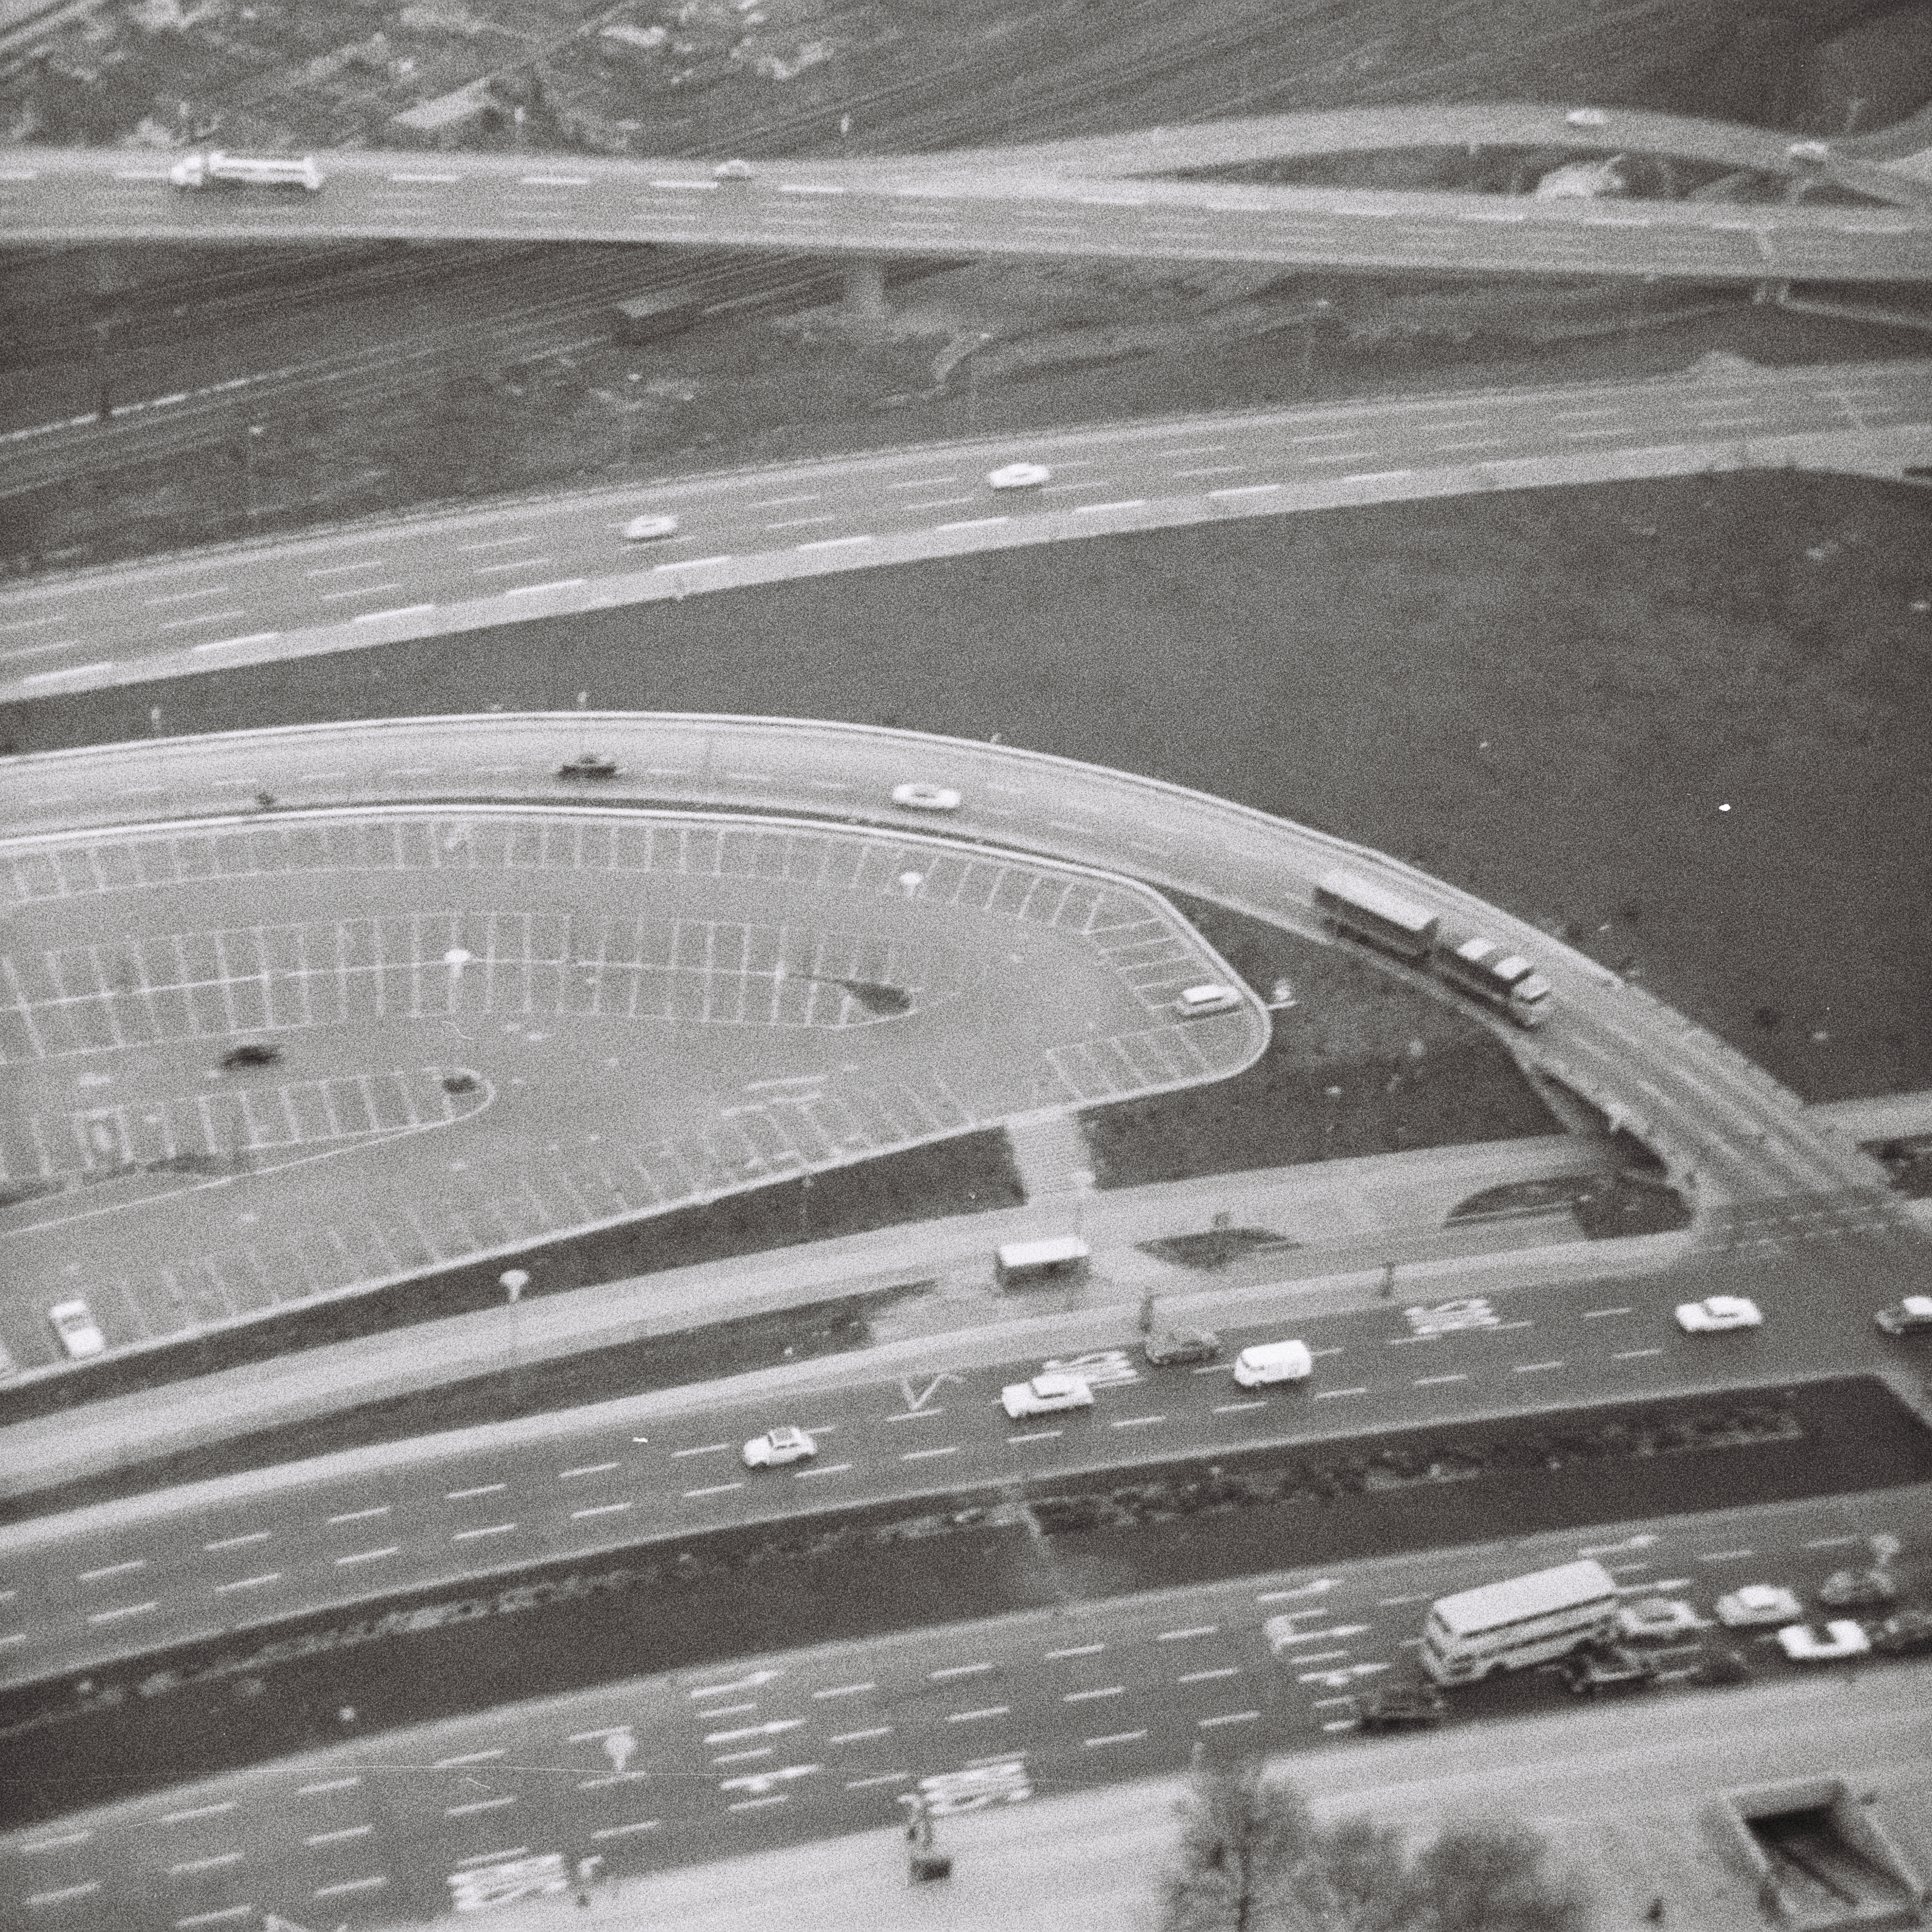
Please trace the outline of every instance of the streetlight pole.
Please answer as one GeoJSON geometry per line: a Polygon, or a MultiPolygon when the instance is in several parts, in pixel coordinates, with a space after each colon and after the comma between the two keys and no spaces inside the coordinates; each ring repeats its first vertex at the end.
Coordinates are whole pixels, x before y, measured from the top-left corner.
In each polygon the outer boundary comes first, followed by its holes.
{"type": "Polygon", "coordinates": [[[251,423],[248,425],[244,448],[244,484],[247,501],[247,515],[250,524],[255,520],[257,512],[255,485],[255,454],[257,442],[265,434],[264,425],[251,423]]]}

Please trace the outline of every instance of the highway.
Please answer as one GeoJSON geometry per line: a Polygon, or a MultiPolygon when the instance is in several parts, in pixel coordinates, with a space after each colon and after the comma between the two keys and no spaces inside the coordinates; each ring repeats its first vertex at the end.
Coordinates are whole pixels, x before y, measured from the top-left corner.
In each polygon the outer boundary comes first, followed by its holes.
{"type": "MultiPolygon", "coordinates": [[[[1352,1749],[1360,1694],[1408,1671],[1424,1604],[1439,1594],[1588,1553],[1600,1557],[1633,1595],[1666,1591],[1708,1615],[1717,1594],[1751,1580],[1810,1587],[1880,1532],[1900,1535],[1908,1573],[1924,1565],[1924,1490],[1618,1525],[1492,1546],[1273,1575],[820,1648],[747,1657],[723,1667],[622,1682],[569,1696],[518,1704],[61,1818],[0,1840],[0,1908],[37,1932],[158,1932],[278,1912],[296,1924],[390,1922],[536,1894],[594,1857],[606,1874],[659,1868],[890,1824],[900,1794],[923,1790],[940,1815],[1178,1768],[1195,1742],[1234,1738],[1277,1749],[1352,1749]]],[[[1870,1763],[1922,1750],[1923,1666],[1883,1666],[1893,1716],[1861,1727],[1870,1763]]],[[[1574,1706],[1548,1670],[1457,1694],[1458,1710],[1480,1717],[1574,1706]]],[[[1776,1679],[1788,1676],[1766,1633],[1738,1633],[1739,1646],[1776,1679]]],[[[1724,1706],[1705,1700],[1669,1706],[1673,1716],[1723,1724],[1724,1706]]],[[[1666,1678],[1682,1678],[1697,1654],[1688,1643],[1660,1655],[1666,1678]]]]}
{"type": "Polygon", "coordinates": [[[239,1478],[157,1492],[0,1528],[0,1686],[34,1682],[250,1626],[537,1564],[568,1563],[645,1541],[908,1498],[1286,1443],[1316,1443],[1378,1431],[1761,1384],[1795,1371],[1809,1377],[1908,1367],[1914,1351],[1878,1335],[1871,1313],[1912,1285],[1900,1260],[1868,1249],[1822,1270],[1814,1250],[1798,1261],[1712,1264],[1657,1280],[1584,1283],[1221,1324],[1228,1358],[1202,1366],[1152,1369],[1136,1351],[1116,1348],[945,1369],[908,1363],[889,1378],[855,1362],[850,1380],[669,1414],[602,1402],[540,1438],[480,1430],[269,1468],[239,1478]],[[1093,1410],[1010,1420],[998,1402],[1003,1386],[1057,1365],[1087,1375],[1099,1399],[1093,1410]],[[1317,1365],[1307,1386],[1245,1390],[1232,1381],[1232,1351],[1292,1334],[1308,1340],[1317,1365]],[[1685,1335],[1670,1312],[1680,1300],[1741,1288],[1757,1295],[1766,1328],[1720,1336],[1685,1335]],[[818,1457],[791,1470],[747,1470],[740,1445],[779,1423],[806,1427],[821,1444],[818,1457]]]}
{"type": "Polygon", "coordinates": [[[1005,547],[1408,496],[1759,464],[1932,461],[1932,361],[1759,368],[1742,364],[1637,382],[1446,392],[1262,412],[1113,424],[777,465],[358,526],[292,541],[216,548],[0,590],[0,698],[15,700],[397,640],[805,574],[1005,547]],[[1017,458],[1046,463],[1053,477],[1040,490],[993,491],[986,474],[1017,458]],[[642,512],[675,513],[680,527],[670,539],[626,545],[623,524],[642,512]]]}
{"type": "MultiPolygon", "coordinates": [[[[956,788],[963,798],[948,833],[1063,859],[1202,896],[1312,938],[1322,936],[1310,907],[1313,878],[1342,861],[1525,951],[1552,981],[1558,1018],[1516,1047],[1651,1143],[1708,1208],[1736,1201],[1807,1214],[1825,1196],[1857,1207],[1876,1225],[1910,1224],[1877,1164],[1806,1117],[1802,1103],[1736,1050],[1539,929],[1395,860],[1258,811],[1160,781],[1032,752],[851,724],[641,713],[390,720],[122,744],[20,757],[0,765],[0,817],[23,836],[216,814],[233,838],[260,822],[247,803],[265,789],[286,807],[475,799],[557,801],[556,769],[591,740],[621,767],[601,800],[817,814],[911,829],[889,794],[910,778],[956,788]]],[[[1417,986],[1448,998],[1430,980],[1410,975],[1417,986]]]]}
{"type": "Polygon", "coordinates": [[[1631,275],[1709,282],[1802,280],[1896,283],[1932,280],[1932,208],[1500,197],[1474,194],[1288,188],[937,170],[928,161],[900,172],[892,159],[768,162],[750,181],[721,182],[690,160],[340,152],[319,158],[328,182],[320,194],[185,193],[168,182],[166,160],[124,151],[21,149],[0,166],[0,237],[22,244],[124,240],[208,243],[369,238],[649,242],[868,257],[1142,258],[1238,261],[1448,272],[1631,275]]]}

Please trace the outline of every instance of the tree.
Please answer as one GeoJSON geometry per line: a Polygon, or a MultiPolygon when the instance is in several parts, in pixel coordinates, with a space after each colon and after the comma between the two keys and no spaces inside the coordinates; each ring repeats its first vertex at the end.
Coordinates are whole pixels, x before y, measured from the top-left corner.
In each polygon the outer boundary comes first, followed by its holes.
{"type": "Polygon", "coordinates": [[[1589,1897],[1578,1878],[1550,1871],[1546,1840],[1522,1825],[1475,1820],[1452,1823],[1412,1859],[1402,1831],[1359,1816],[1321,1826],[1293,1784],[1267,1773],[1261,1758],[1251,1756],[1231,1767],[1212,1765],[1198,1750],[1189,1790],[1178,1806],[1182,1828],[1176,1861],[1165,1879],[1159,1932],[1584,1932],[1589,1918],[1589,1897]]]}

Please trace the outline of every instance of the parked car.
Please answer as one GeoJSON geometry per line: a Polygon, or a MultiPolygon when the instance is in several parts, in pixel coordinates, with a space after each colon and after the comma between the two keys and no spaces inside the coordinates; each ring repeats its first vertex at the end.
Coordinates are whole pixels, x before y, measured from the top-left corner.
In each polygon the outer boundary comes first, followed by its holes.
{"type": "Polygon", "coordinates": [[[1795,1593],[1783,1587],[1765,1584],[1748,1585],[1720,1598],[1714,1607],[1720,1623],[1731,1628],[1789,1624],[1802,1621],[1804,1614],[1802,1604],[1795,1593]]]}
{"type": "Polygon", "coordinates": [[[813,1457],[817,1453],[817,1444],[810,1433],[795,1426],[784,1426],[774,1429],[745,1443],[742,1456],[747,1467],[755,1468],[780,1466],[813,1457]]]}
{"type": "Polygon", "coordinates": [[[1092,1406],[1095,1400],[1089,1384],[1080,1376],[1063,1372],[1045,1372],[1026,1382],[1004,1387],[1000,1402],[1012,1419],[1092,1406]]]}
{"type": "Polygon", "coordinates": [[[1862,1570],[1845,1569],[1832,1573],[1816,1592],[1820,1603],[1829,1609],[1868,1608],[1889,1605],[1898,1599],[1900,1586],[1887,1571],[1876,1568],[1862,1570]]]}
{"type": "Polygon", "coordinates": [[[1723,1687],[1741,1684],[1751,1681],[1754,1675],[1748,1659],[1738,1650],[1726,1648],[1706,1652],[1693,1672],[1690,1681],[1704,1687],[1723,1687]]]}
{"type": "Polygon", "coordinates": [[[1176,1327],[1155,1330],[1147,1335],[1142,1344],[1143,1353],[1149,1364],[1156,1366],[1206,1364],[1216,1360],[1222,1353],[1222,1344],[1216,1333],[1202,1328],[1176,1327]]]}
{"type": "Polygon", "coordinates": [[[1583,108],[1570,111],[1565,116],[1566,124],[1577,127],[1600,128],[1606,125],[1608,117],[1604,111],[1592,108],[1583,108]]]}
{"type": "Polygon", "coordinates": [[[1312,1357],[1305,1342],[1298,1340],[1251,1346],[1240,1350],[1232,1367],[1234,1378],[1238,1385],[1251,1388],[1279,1382],[1302,1381],[1312,1372],[1312,1357]]]}
{"type": "Polygon", "coordinates": [[[1572,1694],[1593,1697],[1606,1690],[1642,1689],[1656,1679],[1658,1666],[1650,1655],[1613,1642],[1584,1643],[1563,1659],[1558,1667],[1572,1694]]]}
{"type": "Polygon", "coordinates": [[[104,1354],[108,1345],[86,1300],[76,1298],[50,1307],[46,1318],[69,1358],[83,1360],[104,1354]]]}
{"type": "Polygon", "coordinates": [[[714,178],[722,182],[740,182],[750,181],[754,178],[754,170],[751,164],[740,158],[731,158],[718,164],[712,170],[714,178]]]}
{"type": "Polygon", "coordinates": [[[1816,164],[1828,161],[1831,158],[1831,150],[1827,142],[1814,140],[1803,140],[1789,143],[1786,151],[1790,158],[1802,163],[1816,164]]]}
{"type": "Polygon", "coordinates": [[[1174,1001],[1174,1009],[1181,1017],[1194,1017],[1228,1011],[1238,1008],[1241,1003],[1240,994],[1233,988],[1220,984],[1202,984],[1184,988],[1174,1001]]]}
{"type": "Polygon", "coordinates": [[[1828,1622],[1822,1635],[1811,1624],[1802,1623],[1784,1625],[1775,1632],[1776,1640],[1787,1658],[1795,1661],[1828,1661],[1864,1654],[1870,1650],[1870,1642],[1861,1624],[1848,1618],[1828,1622]]]}
{"type": "Polygon", "coordinates": [[[1680,1600],[1652,1597],[1620,1606],[1616,1618],[1618,1632],[1624,1638],[1641,1641],[1668,1640],[1707,1628],[1707,1620],[1700,1616],[1690,1604],[1680,1600]]]}
{"type": "Polygon", "coordinates": [[[1906,1609],[1896,1612],[1873,1629],[1870,1634],[1872,1649],[1876,1653],[1886,1655],[1905,1655],[1932,1650],[1932,1612],[1916,1609],[1906,1609]]]}
{"type": "Polygon", "coordinates": [[[998,491],[1041,487],[1050,481],[1052,471],[1044,465],[1026,462],[1017,462],[1002,466],[988,473],[986,480],[989,486],[998,491]]]}
{"type": "Polygon", "coordinates": [[[556,776],[561,779],[575,781],[594,781],[613,779],[618,775],[620,768],[614,759],[586,752],[559,767],[556,776]]]}
{"type": "Polygon", "coordinates": [[[1678,1326],[1688,1333],[1708,1333],[1761,1326],[1764,1318],[1757,1304],[1746,1297],[1714,1295],[1702,1300],[1679,1304],[1675,1312],[1678,1326]]]}
{"type": "Polygon", "coordinates": [[[895,787],[891,794],[892,802],[908,809],[944,812],[958,811],[962,802],[962,794],[954,788],[923,782],[910,782],[895,787]]]}
{"type": "Polygon", "coordinates": [[[676,535],[680,526],[676,516],[667,514],[644,514],[632,519],[624,526],[622,536],[627,543],[658,540],[676,535]]]}
{"type": "Polygon", "coordinates": [[[1911,1332],[1932,1330],[1932,1295],[1906,1296],[1900,1303],[1878,1311],[1874,1316],[1875,1323],[1886,1334],[1896,1336],[1911,1332]]]}
{"type": "Polygon", "coordinates": [[[281,1061],[284,1050],[280,1046],[272,1043],[249,1042],[236,1047],[224,1054],[219,1064],[224,1071],[274,1066],[281,1061]]]}
{"type": "Polygon", "coordinates": [[[1438,1726],[1448,1715],[1448,1702],[1439,1690],[1432,1684],[1418,1682],[1388,1684],[1359,1702],[1358,1721],[1363,1730],[1372,1731],[1438,1726]]]}

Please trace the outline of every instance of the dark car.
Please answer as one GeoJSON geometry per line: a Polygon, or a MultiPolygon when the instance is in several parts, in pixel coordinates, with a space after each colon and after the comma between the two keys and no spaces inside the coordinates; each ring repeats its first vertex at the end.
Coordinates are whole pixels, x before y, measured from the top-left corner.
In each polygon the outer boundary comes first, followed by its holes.
{"type": "Polygon", "coordinates": [[[1448,1714],[1448,1702],[1439,1690],[1430,1683],[1389,1684],[1368,1697],[1359,1707],[1359,1722],[1362,1730],[1374,1731],[1436,1726],[1444,1721],[1448,1714]]]}
{"type": "Polygon", "coordinates": [[[1658,1676],[1658,1665],[1650,1656],[1618,1644],[1585,1644],[1564,1660],[1559,1668],[1573,1695],[1594,1696],[1606,1690],[1644,1688],[1658,1676]]]}
{"type": "Polygon", "coordinates": [[[1157,1330],[1147,1335],[1142,1345],[1146,1360],[1156,1366],[1204,1364],[1218,1359],[1222,1350],[1220,1336],[1210,1330],[1184,1327],[1157,1330]]]}
{"type": "Polygon", "coordinates": [[[612,779],[618,776],[619,766],[614,759],[585,753],[560,766],[556,776],[564,780],[590,781],[612,779]]]}
{"type": "Polygon", "coordinates": [[[1912,1654],[1932,1650],[1932,1612],[1912,1608],[1899,1611],[1870,1630],[1871,1648],[1874,1653],[1886,1655],[1912,1654]]]}
{"type": "Polygon", "coordinates": [[[281,1046],[268,1043],[250,1042],[238,1046],[224,1055],[219,1064],[225,1071],[278,1065],[284,1056],[281,1046]]]}
{"type": "Polygon", "coordinates": [[[1742,1684],[1752,1681],[1754,1673],[1748,1659],[1739,1651],[1726,1648],[1705,1653],[1691,1674],[1690,1682],[1703,1687],[1726,1687],[1742,1684]]]}
{"type": "Polygon", "coordinates": [[[1820,1587],[1816,1595],[1821,1605],[1834,1609],[1876,1607],[1894,1602],[1899,1593],[1897,1582],[1883,1570],[1874,1568],[1863,1570],[1842,1570],[1832,1574],[1820,1587]]]}

